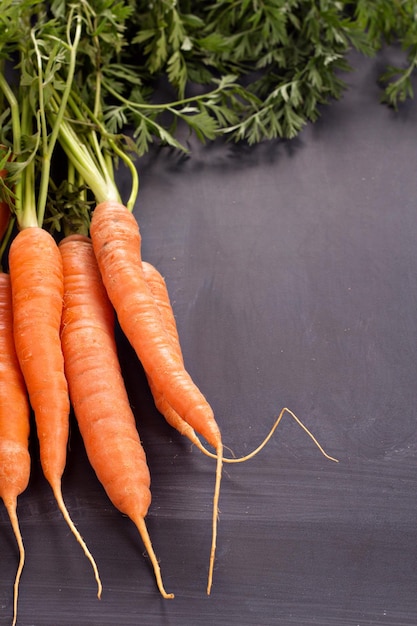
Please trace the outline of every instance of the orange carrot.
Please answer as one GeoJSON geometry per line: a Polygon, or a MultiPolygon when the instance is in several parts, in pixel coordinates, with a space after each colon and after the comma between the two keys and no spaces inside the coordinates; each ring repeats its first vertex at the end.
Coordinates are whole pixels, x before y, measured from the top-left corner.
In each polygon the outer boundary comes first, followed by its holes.
{"type": "MultiPolygon", "coordinates": [[[[175,318],[165,280],[156,267],[146,261],[142,261],[142,266],[145,277],[162,317],[163,323],[171,341],[172,349],[178,358],[183,360],[180,342],[175,318]]],[[[205,448],[193,429],[173,410],[159,391],[155,389],[150,380],[149,382],[157,408],[164,416],[167,422],[182,434],[186,436],[206,455],[216,459],[216,455],[205,448]]],[[[337,460],[326,453],[314,436],[293,412],[285,406],[280,412],[268,434],[256,448],[244,456],[229,458],[223,456],[223,463],[239,463],[247,461],[257,455],[265,446],[271,438],[285,413],[289,414],[296,422],[310,437],[326,458],[337,462],[337,460]]]]}
{"type": "MultiPolygon", "coordinates": [[[[158,270],[150,263],[142,260],[142,267],[145,278],[158,308],[166,331],[169,337],[173,354],[183,363],[183,357],[175,318],[165,280],[158,270]]],[[[161,391],[155,388],[152,379],[148,377],[149,384],[153,395],[156,406],[169,424],[186,437],[201,451],[208,456],[216,459],[216,454],[211,453],[203,444],[198,437],[195,431],[169,404],[161,391]]],[[[279,414],[269,432],[260,445],[244,456],[231,458],[223,457],[223,463],[241,463],[251,459],[259,453],[266,445],[273,435],[285,413],[289,414],[296,422],[310,437],[320,450],[324,456],[330,460],[337,462],[337,460],[326,453],[313,435],[291,410],[284,407],[279,414]]]]}
{"type": "MultiPolygon", "coordinates": [[[[161,316],[162,322],[171,342],[171,348],[176,357],[180,360],[183,366],[183,358],[175,319],[170,302],[165,280],[155,267],[146,261],[142,261],[142,267],[145,279],[157,306],[161,316]]],[[[161,390],[157,389],[150,376],[147,377],[156,407],[170,425],[187,438],[206,454],[206,451],[195,431],[169,404],[161,390]]]]}
{"type": "Polygon", "coordinates": [[[145,370],[159,389],[164,389],[164,393],[171,406],[207,440],[216,450],[221,440],[220,432],[208,403],[182,366],[180,358],[173,356],[169,338],[164,328],[160,313],[145,279],[142,266],[139,228],[133,215],[121,204],[114,201],[99,203],[93,213],[90,230],[94,250],[106,290],[118,316],[121,327],[135,350],[145,370]]]}
{"type": "Polygon", "coordinates": [[[64,278],[64,305],[61,338],[70,396],[89,460],[114,506],[129,517],[135,523],[153,565],[158,587],[164,598],[173,598],[164,588],[159,567],[144,521],[151,502],[149,471],[121,373],[114,334],[114,310],[109,300],[100,275],[90,239],[81,235],[72,235],[62,240],[59,246],[63,262],[64,278]]]}
{"type": "Polygon", "coordinates": [[[159,311],[143,273],[140,244],[141,240],[139,229],[134,216],[118,201],[106,201],[97,205],[92,216],[90,231],[95,254],[103,281],[110,299],[116,311],[121,328],[134,349],[147,375],[157,390],[162,393],[169,405],[215,449],[217,458],[215,495],[213,507],[212,532],[207,593],[211,590],[216,544],[219,491],[222,469],[223,445],[220,430],[217,424],[211,407],[184,367],[180,358],[173,353],[169,336],[164,327],[159,311]]]}
{"type": "Polygon", "coordinates": [[[9,275],[5,273],[0,273],[0,496],[3,500],[9,516],[19,549],[20,558],[14,585],[13,620],[13,626],[16,624],[19,583],[25,560],[25,552],[17,515],[17,498],[26,488],[29,482],[31,461],[28,449],[30,411],[25,383],[21,372],[15,349],[13,333],[12,295],[9,275]]]}
{"type": "Polygon", "coordinates": [[[17,354],[28,392],[31,405],[34,411],[39,443],[41,465],[45,476],[51,486],[60,511],[91,563],[97,581],[99,598],[101,594],[101,584],[95,562],[69,515],[62,496],[62,477],[66,463],[66,457],[69,428],[69,397],[60,340],[60,331],[63,297],[63,280],[62,261],[56,242],[50,234],[40,227],[33,226],[21,229],[12,242],[9,252],[9,264],[12,289],[14,322],[14,338],[17,354]]]}
{"type": "Polygon", "coordinates": [[[220,432],[207,402],[185,371],[181,354],[173,351],[171,339],[166,331],[161,315],[145,276],[140,255],[140,234],[135,218],[121,205],[115,202],[99,204],[94,211],[91,226],[91,235],[96,255],[106,289],[114,305],[123,330],[138,354],[146,373],[151,378],[158,389],[164,388],[166,393],[171,399],[171,403],[188,423],[194,423],[200,427],[199,431],[213,447],[217,448],[220,437],[220,432]],[[166,385],[167,381],[172,381],[172,386],[166,385]]]}
{"type": "Polygon", "coordinates": [[[174,314],[165,280],[155,266],[148,262],[142,260],[142,267],[145,279],[151,291],[162,317],[164,326],[170,338],[173,348],[176,352],[178,357],[183,361],[183,357],[180,345],[180,340],[174,314]]]}

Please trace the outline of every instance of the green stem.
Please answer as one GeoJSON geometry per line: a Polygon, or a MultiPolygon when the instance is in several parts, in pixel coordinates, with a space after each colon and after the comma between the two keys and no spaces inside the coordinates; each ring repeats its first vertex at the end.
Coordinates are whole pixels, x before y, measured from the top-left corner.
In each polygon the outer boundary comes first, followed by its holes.
{"type": "Polygon", "coordinates": [[[105,129],[98,119],[95,113],[89,109],[79,96],[73,92],[68,101],[71,111],[75,116],[75,120],[83,126],[88,128],[88,132],[83,133],[84,145],[90,153],[92,158],[96,162],[96,167],[102,178],[104,187],[111,189],[116,187],[115,184],[112,159],[104,151],[100,144],[97,133],[97,129],[102,137],[107,137],[107,133],[105,129]]]}
{"type": "Polygon", "coordinates": [[[124,151],[119,148],[112,140],[109,140],[110,146],[111,144],[113,150],[123,161],[128,168],[130,172],[132,180],[131,188],[131,192],[129,198],[125,204],[127,209],[132,212],[133,210],[139,190],[139,176],[136,168],[134,164],[124,151]]]}
{"type": "MultiPolygon", "coordinates": [[[[21,175],[21,192],[20,205],[15,207],[18,224],[21,229],[38,226],[35,191],[35,168],[34,155],[37,151],[37,147],[29,158],[25,165],[21,175]]],[[[21,127],[22,135],[31,136],[33,131],[32,124],[32,115],[29,100],[26,96],[20,99],[22,103],[21,114],[21,127]]]]}
{"type": "MultiPolygon", "coordinates": [[[[119,157],[129,169],[132,181],[130,196],[125,205],[132,212],[138,193],[139,187],[139,178],[137,170],[131,158],[118,146],[116,142],[108,133],[96,115],[96,113],[92,111],[73,93],[70,97],[68,102],[75,117],[81,124],[91,123],[97,128],[102,137],[106,138],[111,151],[119,157]]],[[[110,155],[101,148],[97,133],[93,128],[83,136],[88,140],[82,145],[91,147],[91,159],[96,160],[94,177],[98,177],[99,173],[102,178],[101,186],[106,189],[115,192],[116,188],[114,180],[113,165],[113,160],[110,155]]],[[[92,191],[97,197],[97,192],[92,191]]],[[[91,185],[91,181],[87,184],[91,185]]]]}
{"type": "MultiPolygon", "coordinates": [[[[21,126],[19,105],[16,96],[5,78],[4,74],[0,72],[0,89],[3,93],[8,103],[10,108],[12,127],[13,158],[17,158],[21,150],[21,126]]],[[[19,176],[16,181],[14,187],[14,202],[15,208],[17,211],[21,207],[22,191],[22,186],[21,177],[19,176]]]]}
{"type": "Polygon", "coordinates": [[[192,96],[168,103],[164,104],[156,104],[132,102],[132,101],[124,97],[118,92],[112,88],[108,81],[103,78],[102,83],[110,94],[131,109],[139,111],[143,110],[168,111],[175,115],[180,113],[175,109],[181,106],[182,107],[187,104],[195,103],[212,98],[223,92],[227,89],[232,89],[234,85],[232,83],[220,86],[209,92],[198,95],[192,96]]]}
{"type": "Polygon", "coordinates": [[[0,71],[0,89],[3,93],[10,107],[12,125],[13,141],[13,151],[16,155],[20,151],[21,145],[21,131],[19,113],[19,108],[18,103],[16,97],[5,78],[4,74],[0,71]]]}
{"type": "Polygon", "coordinates": [[[71,91],[74,77],[78,47],[82,31],[82,22],[80,13],[75,17],[76,23],[76,27],[73,42],[70,41],[70,25],[72,25],[74,9],[72,9],[68,21],[69,25],[67,31],[67,36],[69,43],[70,54],[67,77],[64,90],[60,100],[60,104],[56,113],[55,120],[50,137],[48,139],[46,111],[43,94],[43,81],[42,62],[37,43],[32,30],[32,37],[37,55],[38,69],[39,93],[39,105],[41,113],[42,143],[43,141],[43,160],[38,198],[38,223],[40,227],[43,224],[47,199],[52,156],[59,136],[60,128],[62,124],[68,99],[71,91]]]}
{"type": "Polygon", "coordinates": [[[90,188],[95,197],[97,202],[102,202],[108,200],[113,200],[120,201],[119,193],[114,182],[107,179],[103,174],[88,148],[88,146],[80,141],[76,133],[68,122],[63,121],[60,126],[60,142],[66,154],[82,177],[90,188]]]}

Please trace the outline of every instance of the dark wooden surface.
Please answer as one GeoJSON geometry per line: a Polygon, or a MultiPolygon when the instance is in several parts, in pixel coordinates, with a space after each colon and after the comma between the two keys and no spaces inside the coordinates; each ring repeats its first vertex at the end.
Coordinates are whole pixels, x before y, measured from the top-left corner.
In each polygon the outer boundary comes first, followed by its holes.
{"type": "MultiPolygon", "coordinates": [[[[237,624],[248,626],[416,626],[417,618],[417,104],[409,103],[397,114],[380,104],[376,81],[383,59],[366,60],[353,56],[355,70],[348,78],[350,88],[340,101],[323,110],[322,118],[293,141],[247,147],[217,144],[203,148],[192,142],[192,156],[186,160],[166,151],[152,153],[139,164],[141,187],[135,214],[141,226],[144,258],[154,263],[166,277],[178,323],[187,367],[213,406],[226,443],[238,456],[259,445],[283,405],[291,408],[339,463],[326,460],[305,433],[287,415],[267,447],[253,461],[224,468],[217,556],[212,596],[205,596],[214,465],[167,426],[155,410],[141,368],[125,339],[119,335],[121,363],[152,474],[153,501],[147,521],[168,590],[176,594],[175,601],[162,601],[134,525],[113,508],[88,465],[77,429],[73,424],[63,490],[70,513],[98,562],[104,587],[102,600],[98,602],[91,568],[59,513],[38,466],[36,441],[32,441],[33,467],[30,488],[20,497],[19,514],[28,557],[20,585],[19,626],[200,626],[237,624]]],[[[17,553],[4,508],[0,511],[0,624],[10,624],[12,592],[17,553]]]]}

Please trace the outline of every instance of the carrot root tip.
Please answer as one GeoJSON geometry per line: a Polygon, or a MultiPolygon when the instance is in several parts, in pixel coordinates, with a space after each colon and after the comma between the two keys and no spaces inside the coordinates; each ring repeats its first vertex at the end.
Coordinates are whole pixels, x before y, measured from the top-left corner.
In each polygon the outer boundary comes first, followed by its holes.
{"type": "Polygon", "coordinates": [[[94,558],[88,548],[85,542],[70,516],[70,515],[63,499],[60,485],[55,485],[51,483],[52,489],[59,508],[72,533],[81,547],[85,555],[91,564],[97,585],[97,595],[98,599],[101,599],[102,589],[102,583],[99,574],[97,565],[94,558]]]}
{"type": "Polygon", "coordinates": [[[166,592],[163,583],[159,563],[153,548],[151,540],[143,517],[139,517],[135,519],[132,518],[138,530],[149,558],[152,564],[157,584],[158,589],[161,595],[165,599],[172,599],[175,597],[173,593],[166,592]]]}

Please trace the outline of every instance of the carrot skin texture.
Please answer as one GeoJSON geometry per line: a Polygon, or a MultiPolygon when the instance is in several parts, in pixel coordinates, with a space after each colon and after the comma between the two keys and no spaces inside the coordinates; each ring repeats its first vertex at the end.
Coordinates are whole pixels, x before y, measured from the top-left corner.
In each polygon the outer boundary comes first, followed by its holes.
{"type": "Polygon", "coordinates": [[[59,245],[64,267],[64,306],[61,336],[71,400],[90,463],[113,505],[136,524],[152,562],[160,591],[164,597],[170,598],[163,587],[158,563],[153,551],[144,521],[151,502],[150,473],[120,369],[114,332],[115,315],[101,278],[90,239],[80,235],[66,237],[59,245]]]}
{"type": "Polygon", "coordinates": [[[175,318],[171,304],[169,295],[165,280],[161,273],[157,270],[155,266],[148,262],[142,260],[142,267],[145,279],[148,285],[156,303],[161,313],[161,317],[166,331],[171,341],[172,347],[175,351],[179,359],[183,362],[183,357],[180,345],[180,340],[175,318]]]}
{"type": "Polygon", "coordinates": [[[12,624],[16,624],[17,616],[17,605],[19,584],[25,558],[25,552],[18,521],[17,512],[17,497],[27,488],[30,476],[31,461],[28,446],[30,430],[30,410],[25,383],[20,368],[15,349],[13,333],[12,295],[9,274],[0,273],[0,495],[8,512],[19,550],[20,556],[14,584],[14,615],[12,624]]]}
{"type": "MultiPolygon", "coordinates": [[[[168,292],[164,278],[154,266],[148,262],[142,260],[142,267],[146,281],[161,315],[162,322],[170,340],[173,353],[180,360],[182,365],[184,364],[177,327],[168,292]]],[[[184,420],[180,416],[169,404],[161,391],[157,389],[150,376],[146,376],[154,399],[155,405],[158,410],[164,417],[167,422],[182,435],[185,436],[201,450],[205,453],[207,453],[197,436],[194,429],[184,420]]]]}
{"type": "Polygon", "coordinates": [[[95,562],[85,543],[70,516],[62,497],[62,476],[66,465],[69,430],[70,401],[60,337],[64,289],[62,259],[54,238],[41,227],[29,227],[20,231],[12,241],[9,252],[9,266],[12,290],[14,321],[14,340],[17,354],[35,416],[42,470],[53,491],[58,506],[65,520],[93,567],[100,598],[102,587],[95,562]]]}
{"type": "Polygon", "coordinates": [[[40,456],[42,468],[46,478],[51,484],[61,477],[65,468],[69,428],[69,416],[70,408],[67,382],[65,377],[63,356],[59,336],[62,312],[63,292],[63,280],[62,263],[58,248],[52,236],[42,228],[32,227],[21,230],[13,240],[9,252],[9,264],[13,298],[14,326],[14,335],[16,350],[34,412],[40,447],[40,456]]]}
{"type": "MultiPolygon", "coordinates": [[[[0,271],[0,386],[1,408],[0,436],[2,440],[8,440],[20,445],[27,451],[30,428],[29,423],[29,404],[25,384],[16,353],[13,334],[12,294],[9,275],[0,271]]],[[[13,475],[9,478],[17,480],[16,487],[20,493],[27,487],[28,475],[23,478],[13,475]]],[[[23,455],[28,458],[29,453],[23,455]]]]}
{"type": "Polygon", "coordinates": [[[145,371],[157,389],[161,391],[174,410],[215,448],[221,444],[221,435],[210,406],[183,366],[181,359],[173,353],[169,337],[164,328],[160,313],[144,276],[140,249],[141,239],[138,225],[133,215],[121,204],[114,201],[98,203],[93,213],[90,230],[94,250],[106,290],[115,309],[122,329],[135,351],[145,371]]]}
{"type": "Polygon", "coordinates": [[[137,479],[133,475],[139,472],[140,482],[143,486],[141,515],[145,516],[151,501],[149,472],[120,369],[114,335],[114,313],[96,268],[92,249],[86,237],[83,241],[79,235],[64,239],[59,246],[64,266],[64,306],[61,335],[61,340],[71,401],[89,459],[109,497],[116,507],[126,514],[126,506],[121,495],[132,491],[137,479]],[[132,482],[128,488],[120,483],[122,477],[114,462],[109,464],[113,455],[123,459],[123,466],[127,468],[131,458],[135,459],[136,468],[131,465],[128,480],[132,482]],[[111,441],[111,446],[104,445],[106,441],[111,441]]]}

